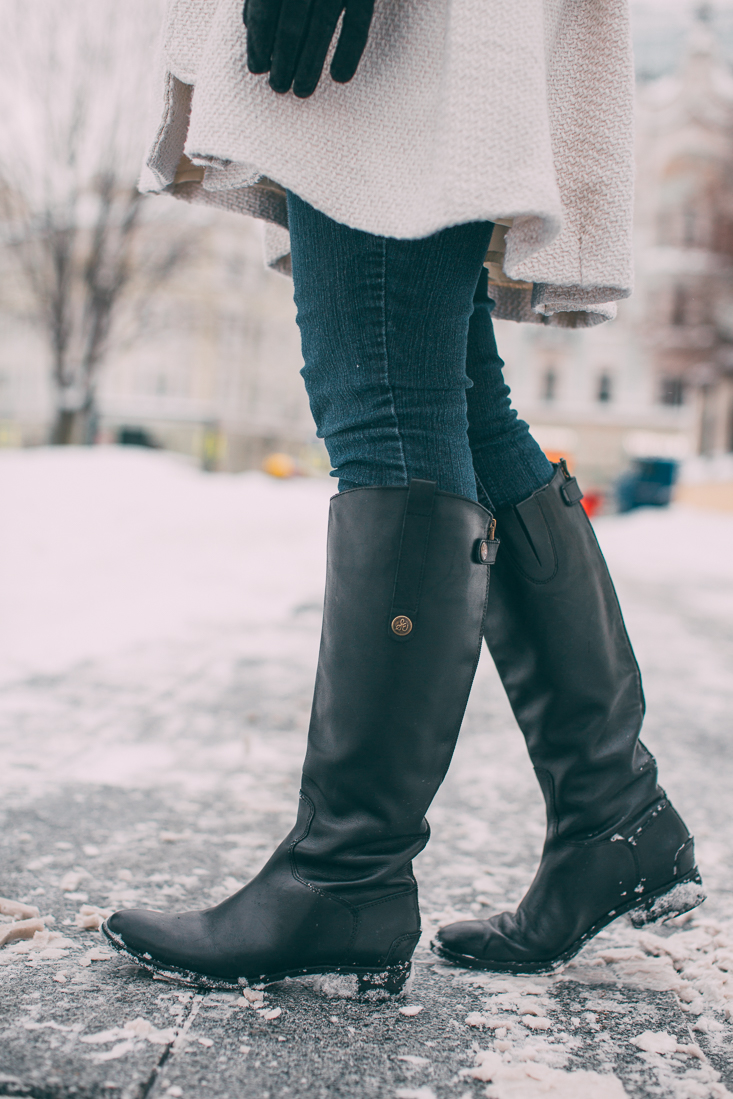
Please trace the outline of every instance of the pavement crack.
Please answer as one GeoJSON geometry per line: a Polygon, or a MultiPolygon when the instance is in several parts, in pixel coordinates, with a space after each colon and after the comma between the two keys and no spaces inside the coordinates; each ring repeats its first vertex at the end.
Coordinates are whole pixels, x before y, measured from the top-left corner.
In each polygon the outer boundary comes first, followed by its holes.
{"type": "Polygon", "coordinates": [[[186,1042],[188,1032],[192,1024],[200,1009],[202,1003],[205,997],[204,994],[195,994],[193,998],[189,1013],[182,1027],[168,1049],[172,1052],[176,1052],[182,1049],[186,1042]]]}
{"type": "Polygon", "coordinates": [[[199,1011],[204,998],[204,994],[195,994],[193,998],[189,1012],[182,1026],[173,1040],[165,1048],[156,1064],[138,1094],[139,1099],[147,1099],[151,1092],[165,1064],[173,1053],[182,1049],[185,1044],[188,1032],[195,1018],[199,1011]]]}
{"type": "Polygon", "coordinates": [[[148,1078],[143,1085],[139,1093],[139,1099],[147,1099],[163,1067],[171,1054],[173,1043],[170,1043],[163,1051],[159,1060],[152,1070],[148,1078]]]}

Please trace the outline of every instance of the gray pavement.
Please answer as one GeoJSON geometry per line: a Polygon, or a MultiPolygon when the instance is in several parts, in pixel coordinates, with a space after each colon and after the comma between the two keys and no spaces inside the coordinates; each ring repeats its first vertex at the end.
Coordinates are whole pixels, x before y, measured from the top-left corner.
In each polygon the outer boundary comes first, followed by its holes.
{"type": "Polygon", "coordinates": [[[261,638],[203,634],[160,652],[143,652],[5,686],[1,711],[5,764],[29,779],[4,785],[0,814],[0,895],[32,904],[55,919],[37,939],[0,949],[0,1095],[55,1099],[63,1097],[274,1099],[280,1096],[423,1099],[493,1095],[499,1099],[657,1097],[717,1099],[732,1093],[733,919],[731,864],[733,749],[731,739],[733,631],[712,608],[679,599],[675,587],[622,580],[619,586],[646,679],[650,712],[645,739],[661,760],[663,781],[698,835],[701,865],[712,895],[697,918],[637,933],[626,924],[614,925],[554,978],[505,979],[441,966],[428,949],[429,933],[442,920],[516,904],[531,878],[542,840],[543,813],[531,771],[493,668],[483,659],[452,771],[430,815],[434,839],[416,864],[427,932],[407,995],[381,1004],[345,998],[337,984],[291,981],[266,989],[261,1003],[237,994],[190,989],[156,978],[108,950],[97,931],[76,926],[84,906],[194,908],[220,900],[255,872],[293,821],[318,635],[318,608],[303,606],[261,638]],[[73,766],[65,767],[59,745],[80,744],[73,766]]]}

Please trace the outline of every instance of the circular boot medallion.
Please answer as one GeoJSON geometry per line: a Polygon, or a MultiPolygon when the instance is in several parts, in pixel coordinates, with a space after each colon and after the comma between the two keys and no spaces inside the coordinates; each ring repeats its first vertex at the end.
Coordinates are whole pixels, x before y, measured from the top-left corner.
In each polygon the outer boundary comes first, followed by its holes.
{"type": "Polygon", "coordinates": [[[398,615],[393,620],[391,624],[392,631],[398,636],[405,637],[412,631],[413,625],[409,617],[402,615],[398,615]]]}

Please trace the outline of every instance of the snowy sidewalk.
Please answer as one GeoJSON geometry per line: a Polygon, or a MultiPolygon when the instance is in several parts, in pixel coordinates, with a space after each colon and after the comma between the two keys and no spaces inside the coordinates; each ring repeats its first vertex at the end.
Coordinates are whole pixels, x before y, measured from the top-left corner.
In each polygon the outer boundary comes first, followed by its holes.
{"type": "MultiPolygon", "coordinates": [[[[603,519],[596,526],[612,567],[644,676],[649,709],[644,740],[659,758],[662,781],[697,837],[699,862],[711,899],[680,926],[639,931],[615,923],[553,978],[509,979],[442,966],[427,947],[439,922],[514,905],[531,879],[543,839],[543,809],[522,742],[488,656],[482,659],[453,768],[429,815],[434,839],[416,863],[426,933],[408,995],[380,1005],[347,1000],[330,981],[286,982],[257,997],[190,990],[155,979],[109,951],[95,927],[102,912],[121,907],[199,908],[223,898],[256,872],[294,819],[319,635],[327,506],[334,484],[315,481],[276,483],[258,475],[206,476],[170,455],[101,449],[92,451],[0,453],[3,534],[0,550],[0,895],[38,908],[46,929],[0,948],[0,1095],[126,1099],[289,1099],[296,1096],[396,1099],[526,1099],[719,1098],[733,1094],[733,799],[733,517],[676,510],[603,519]]],[[[0,941],[14,918],[0,915],[0,941]]]]}

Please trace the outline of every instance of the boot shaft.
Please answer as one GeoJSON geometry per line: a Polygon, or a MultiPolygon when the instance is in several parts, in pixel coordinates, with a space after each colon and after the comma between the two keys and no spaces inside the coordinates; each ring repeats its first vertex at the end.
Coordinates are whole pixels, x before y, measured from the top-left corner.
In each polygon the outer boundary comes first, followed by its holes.
{"type": "Polygon", "coordinates": [[[333,497],[329,519],[328,562],[321,647],[302,788],[312,817],[307,837],[293,853],[306,879],[317,880],[320,864],[328,857],[330,879],[392,881],[398,865],[407,863],[427,842],[428,830],[424,815],[447,771],[461,724],[480,652],[489,581],[488,551],[491,516],[480,504],[437,490],[431,482],[412,481],[410,488],[362,488],[333,497]]]}
{"type": "Polygon", "coordinates": [[[608,570],[591,525],[582,508],[577,483],[559,466],[552,482],[515,507],[499,510],[497,520],[502,549],[492,573],[492,588],[486,620],[486,640],[523,733],[547,802],[550,825],[566,835],[599,831],[632,812],[641,811],[659,795],[654,760],[638,739],[645,710],[640,675],[608,570]]]}

